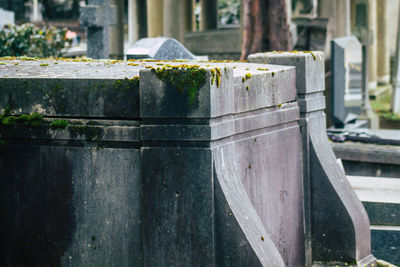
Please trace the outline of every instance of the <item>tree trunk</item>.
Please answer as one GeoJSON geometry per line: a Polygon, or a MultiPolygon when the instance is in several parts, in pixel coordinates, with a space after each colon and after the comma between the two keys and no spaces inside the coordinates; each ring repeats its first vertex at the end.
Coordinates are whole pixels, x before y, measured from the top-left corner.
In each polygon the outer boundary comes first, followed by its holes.
{"type": "Polygon", "coordinates": [[[243,0],[243,21],[242,44],[242,48],[241,59],[246,59],[249,54],[265,51],[278,50],[291,50],[291,41],[287,15],[286,3],[285,0],[243,0]]]}

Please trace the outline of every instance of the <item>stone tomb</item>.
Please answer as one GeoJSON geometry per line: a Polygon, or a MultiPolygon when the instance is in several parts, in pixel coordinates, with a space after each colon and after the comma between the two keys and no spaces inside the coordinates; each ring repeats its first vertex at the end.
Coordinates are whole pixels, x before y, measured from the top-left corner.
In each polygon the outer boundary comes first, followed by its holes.
{"type": "Polygon", "coordinates": [[[261,60],[279,65],[248,63],[121,61],[44,61],[1,60],[0,69],[0,104],[2,111],[0,161],[0,219],[0,261],[3,266],[31,265],[96,266],[298,266],[324,262],[370,264],[376,261],[370,253],[370,237],[368,217],[336,161],[325,134],[324,99],[324,61],[322,53],[262,54],[261,60]]]}
{"type": "Polygon", "coordinates": [[[197,58],[179,42],[172,38],[166,38],[160,37],[158,38],[145,38],[141,39],[135,43],[132,47],[127,50],[127,59],[151,59],[164,60],[185,59],[194,60],[197,58]]]}

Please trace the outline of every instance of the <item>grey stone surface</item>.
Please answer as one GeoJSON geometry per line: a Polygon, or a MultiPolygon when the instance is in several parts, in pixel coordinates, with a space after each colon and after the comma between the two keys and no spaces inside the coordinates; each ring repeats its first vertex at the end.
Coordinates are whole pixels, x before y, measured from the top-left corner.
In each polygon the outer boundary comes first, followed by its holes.
{"type": "Polygon", "coordinates": [[[323,53],[318,51],[308,52],[298,52],[272,52],[253,54],[248,57],[249,62],[254,63],[262,63],[292,66],[296,66],[296,82],[297,94],[307,94],[317,92],[325,91],[325,79],[323,79],[325,71],[324,68],[323,53]]]}
{"type": "Polygon", "coordinates": [[[367,213],[346,179],[344,172],[336,162],[336,158],[328,141],[326,134],[325,116],[323,112],[324,105],[317,102],[324,102],[324,98],[319,92],[324,90],[324,63],[323,54],[319,52],[273,52],[250,55],[249,62],[266,63],[271,63],[296,66],[296,78],[297,96],[299,100],[300,112],[300,122],[302,137],[304,200],[305,236],[306,265],[310,265],[314,262],[356,262],[361,265],[374,263],[375,259],[370,253],[370,242],[369,223],[367,213]]]}
{"type": "Polygon", "coordinates": [[[184,36],[184,43],[186,47],[196,55],[209,55],[212,59],[216,58],[227,59],[232,59],[237,60],[240,58],[241,50],[241,33],[240,28],[231,28],[229,29],[223,29],[202,31],[190,32],[186,32],[184,36]]]}
{"type": "Polygon", "coordinates": [[[9,24],[14,24],[15,22],[15,16],[13,11],[6,10],[2,8],[0,8],[0,29],[2,29],[4,25],[9,24]]]}
{"type": "Polygon", "coordinates": [[[104,59],[109,58],[109,52],[110,32],[109,27],[116,24],[116,17],[117,15],[115,6],[110,5],[110,0],[89,0],[88,5],[80,9],[80,23],[82,27],[87,27],[87,57],[95,59],[104,59]]]}
{"type": "MultiPolygon", "coordinates": [[[[190,104],[188,100],[188,96],[186,92],[182,94],[172,87],[158,79],[155,74],[148,70],[141,71],[140,78],[149,81],[146,83],[141,83],[140,91],[141,103],[141,116],[145,118],[210,118],[275,106],[287,103],[295,100],[295,76],[294,69],[289,67],[259,64],[233,63],[184,62],[184,64],[195,64],[201,66],[206,69],[208,73],[205,84],[198,89],[198,94],[194,103],[190,104]],[[217,87],[210,74],[211,69],[218,67],[221,71],[221,85],[217,87]],[[243,79],[247,73],[251,74],[251,78],[243,82],[243,79]]],[[[159,67],[153,63],[155,67],[159,67]]]]}
{"type": "MultiPolygon", "coordinates": [[[[247,194],[239,173],[240,162],[231,157],[237,153],[240,153],[240,149],[234,143],[228,145],[216,148],[213,151],[216,185],[216,210],[219,211],[216,217],[216,242],[218,255],[216,255],[217,261],[221,266],[231,265],[235,265],[245,259],[244,263],[249,266],[285,266],[285,263],[277,248],[277,244],[272,242],[272,233],[267,230],[255,208],[254,204],[250,200],[247,194]],[[250,257],[251,248],[257,257],[250,257]],[[240,242],[229,242],[236,239],[240,242]],[[244,254],[238,253],[245,250],[244,254]],[[243,244],[238,248],[237,244],[243,244]],[[246,238],[243,238],[242,231],[246,238]],[[251,245],[249,248],[248,243],[251,245]]],[[[244,169],[248,169],[247,165],[244,169]]]]}
{"type": "Polygon", "coordinates": [[[23,251],[14,235],[31,240],[47,232],[52,239],[33,253],[35,262],[45,265],[48,259],[67,266],[230,266],[307,266],[311,251],[315,260],[356,261],[360,264],[375,262],[369,251],[369,229],[365,211],[348,184],[341,181],[343,174],[323,133],[324,125],[322,88],[323,72],[319,67],[323,58],[321,53],[298,53],[299,60],[290,53],[288,60],[282,60],[287,66],[230,62],[98,61],[72,62],[1,60],[6,65],[0,65],[0,98],[2,109],[9,104],[14,114],[30,113],[35,105],[41,105],[45,118],[41,125],[35,128],[19,123],[10,126],[0,125],[1,138],[7,142],[0,150],[4,155],[0,160],[2,177],[11,177],[1,181],[7,184],[4,195],[11,202],[1,202],[7,212],[5,228],[13,230],[0,233],[13,244],[0,258],[8,267],[26,258],[8,257],[23,251]],[[159,80],[151,69],[168,65],[198,65],[206,70],[204,85],[200,86],[191,105],[186,91],[180,92],[170,84],[159,80]],[[27,218],[31,213],[20,215],[17,208],[24,193],[33,191],[33,198],[38,200],[42,217],[53,214],[44,231],[34,224],[30,230],[14,218],[27,218]],[[51,129],[50,123],[58,118],[66,119],[69,124],[65,129],[51,129]],[[140,78],[133,89],[121,86],[138,73],[140,78]],[[50,101],[42,98],[58,83],[62,85],[50,101]],[[33,182],[41,178],[40,190],[25,185],[25,181],[33,182]],[[212,73],[217,67],[221,73],[221,82],[218,87],[212,73]],[[65,111],[50,112],[50,107],[60,107],[58,101],[65,102],[65,111]],[[290,61],[301,62],[299,71],[291,67],[290,61]],[[20,168],[21,158],[24,162],[33,157],[27,168],[20,168]],[[101,103],[110,103],[116,106],[107,111],[101,103]],[[108,85],[101,90],[92,86],[104,82],[108,85]],[[306,79],[309,70],[313,73],[315,81],[306,79]],[[295,90],[300,85],[304,85],[301,93],[295,90]],[[117,114],[128,109],[127,115],[117,114]],[[125,93],[117,96],[120,89],[125,93]],[[43,258],[36,255],[50,255],[43,258]]]}
{"type": "Polygon", "coordinates": [[[143,38],[138,41],[131,47],[127,49],[127,59],[143,59],[148,58],[160,60],[167,60],[182,59],[193,60],[197,58],[178,41],[172,38],[167,38],[159,37],[157,38],[143,38]]]}
{"type": "Polygon", "coordinates": [[[139,182],[140,166],[140,150],[130,149],[107,148],[100,150],[95,148],[25,145],[20,143],[15,145],[8,145],[0,150],[1,182],[1,229],[0,233],[1,245],[0,260],[3,266],[106,266],[137,266],[141,260],[140,215],[141,203],[139,182]]]}
{"type": "Polygon", "coordinates": [[[397,265],[400,265],[400,252],[399,254],[400,246],[400,227],[372,227],[371,229],[372,247],[372,251],[376,257],[397,265]]]}
{"type": "Polygon", "coordinates": [[[178,148],[153,147],[142,149],[142,170],[143,212],[144,266],[213,266],[214,253],[213,234],[214,207],[213,202],[213,193],[212,158],[210,149],[192,148],[178,148]]]}
{"type": "Polygon", "coordinates": [[[310,126],[311,155],[310,162],[310,174],[313,191],[312,196],[312,225],[313,259],[322,261],[324,260],[333,261],[338,259],[343,262],[348,262],[359,261],[370,256],[370,245],[369,222],[367,213],[346,179],[343,171],[336,163],[328,158],[336,159],[327,139],[324,129],[324,121],[318,118],[308,122],[310,126]]]}
{"type": "MultiPolygon", "coordinates": [[[[400,224],[400,203],[389,203],[369,202],[362,202],[368,214],[370,221],[371,225],[378,225],[399,226],[400,224]]],[[[372,239],[372,243],[374,242],[372,239]]]]}
{"type": "Polygon", "coordinates": [[[357,54],[361,55],[361,45],[357,39],[353,36],[338,38],[332,40],[332,59],[331,63],[332,75],[332,92],[331,103],[332,107],[330,116],[332,116],[333,123],[339,127],[343,127],[346,122],[347,124],[347,119],[349,111],[345,104],[345,98],[353,97],[357,94],[361,96],[361,85],[355,94],[353,89],[350,93],[351,78],[355,79],[362,78],[355,75],[356,74],[350,75],[350,63],[361,62],[361,58],[357,58],[357,54]],[[350,96],[351,92],[352,96],[350,96]]]}

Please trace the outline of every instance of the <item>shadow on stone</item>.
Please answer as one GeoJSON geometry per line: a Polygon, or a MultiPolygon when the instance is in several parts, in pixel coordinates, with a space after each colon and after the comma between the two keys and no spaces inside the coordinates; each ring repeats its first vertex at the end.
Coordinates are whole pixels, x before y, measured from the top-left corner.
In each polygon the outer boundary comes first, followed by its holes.
{"type": "Polygon", "coordinates": [[[41,147],[13,146],[9,145],[0,149],[0,189],[0,266],[61,266],[61,257],[70,244],[75,225],[72,200],[71,168],[63,150],[55,148],[42,149],[41,147]]]}

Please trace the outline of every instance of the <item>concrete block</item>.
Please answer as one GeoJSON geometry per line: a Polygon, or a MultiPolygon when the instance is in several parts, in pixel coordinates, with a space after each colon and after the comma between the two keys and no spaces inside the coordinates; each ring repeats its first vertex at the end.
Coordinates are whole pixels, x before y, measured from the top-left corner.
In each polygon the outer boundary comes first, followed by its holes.
{"type": "Polygon", "coordinates": [[[324,91],[325,89],[324,57],[323,52],[314,51],[312,52],[274,52],[260,53],[249,55],[248,60],[253,63],[262,63],[282,65],[295,66],[296,68],[296,86],[298,94],[306,94],[316,92],[324,91]]]}

